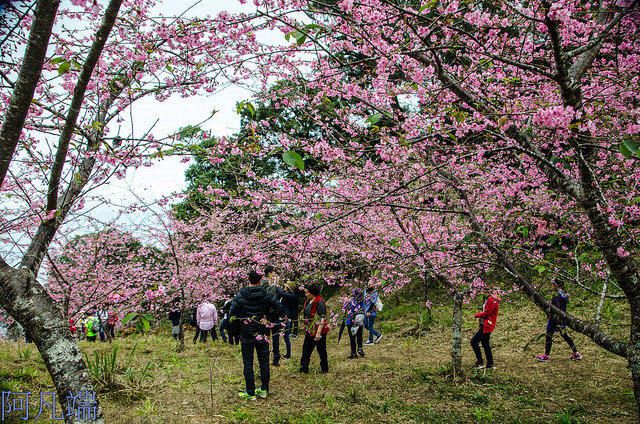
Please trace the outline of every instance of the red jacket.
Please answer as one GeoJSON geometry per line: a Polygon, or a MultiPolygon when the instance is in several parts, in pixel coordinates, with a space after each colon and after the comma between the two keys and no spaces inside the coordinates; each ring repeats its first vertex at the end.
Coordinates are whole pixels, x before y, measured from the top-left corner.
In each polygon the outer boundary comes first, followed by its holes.
{"type": "Polygon", "coordinates": [[[499,303],[502,299],[496,295],[491,295],[487,300],[483,311],[475,314],[475,318],[479,318],[484,319],[483,329],[483,333],[491,333],[494,329],[496,325],[497,315],[498,317],[499,303]]]}
{"type": "MultiPolygon", "coordinates": [[[[323,335],[328,333],[330,328],[326,319],[326,317],[317,317],[320,319],[316,319],[317,315],[318,315],[317,310],[319,301],[325,302],[320,296],[316,296],[313,303],[311,307],[310,315],[304,317],[305,324],[308,328],[305,330],[313,337],[316,333],[320,323],[324,321],[324,325],[322,329],[321,334],[323,335]],[[310,325],[313,323],[313,326],[310,325]]],[[[306,311],[306,308],[309,302],[307,298],[304,305],[303,311],[306,311]]],[[[326,309],[326,303],[325,306],[326,309]]]]}

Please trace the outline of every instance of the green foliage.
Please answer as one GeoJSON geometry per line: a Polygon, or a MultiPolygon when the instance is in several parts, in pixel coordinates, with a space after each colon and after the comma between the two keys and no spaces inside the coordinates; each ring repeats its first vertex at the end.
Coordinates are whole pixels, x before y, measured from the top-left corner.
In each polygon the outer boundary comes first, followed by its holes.
{"type": "Polygon", "coordinates": [[[122,323],[123,325],[136,318],[138,319],[135,326],[136,330],[140,333],[144,333],[150,331],[150,323],[153,319],[153,316],[149,314],[135,313],[130,313],[125,316],[122,323]]]}
{"type": "Polygon", "coordinates": [[[582,424],[586,422],[576,416],[585,412],[584,408],[580,406],[572,406],[567,409],[556,414],[556,418],[554,423],[559,424],[582,424]]]}
{"type": "Polygon", "coordinates": [[[88,371],[95,382],[105,390],[113,390],[121,387],[116,382],[116,361],[118,348],[117,344],[110,353],[108,352],[104,353],[97,350],[95,351],[93,360],[89,358],[87,353],[84,354],[88,371]]]}

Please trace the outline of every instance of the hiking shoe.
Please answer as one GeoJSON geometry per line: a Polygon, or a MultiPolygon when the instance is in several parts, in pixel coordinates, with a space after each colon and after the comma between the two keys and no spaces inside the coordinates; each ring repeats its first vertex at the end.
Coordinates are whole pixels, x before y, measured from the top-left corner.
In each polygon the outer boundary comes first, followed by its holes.
{"type": "Polygon", "coordinates": [[[364,353],[363,349],[359,349],[358,352],[359,355],[363,357],[365,356],[365,351],[364,353]]]}
{"type": "Polygon", "coordinates": [[[348,357],[348,359],[357,359],[358,357],[359,356],[355,353],[351,353],[348,357]]]}
{"type": "Polygon", "coordinates": [[[574,360],[578,360],[582,359],[582,355],[578,352],[572,354],[569,359],[574,360]]]}
{"type": "Polygon", "coordinates": [[[285,359],[290,359],[291,357],[291,355],[285,355],[281,357],[285,359]]]}
{"type": "Polygon", "coordinates": [[[375,343],[373,342],[368,340],[364,342],[364,345],[371,345],[375,343]]]}
{"type": "Polygon", "coordinates": [[[550,357],[545,354],[541,355],[536,357],[537,360],[543,362],[548,362],[550,361],[550,357]]]}
{"type": "Polygon", "coordinates": [[[382,337],[384,335],[380,334],[375,340],[374,343],[378,343],[382,337]]]}
{"type": "Polygon", "coordinates": [[[257,399],[255,395],[250,395],[246,391],[238,393],[238,397],[241,399],[245,400],[249,400],[253,401],[257,399]]]}
{"type": "Polygon", "coordinates": [[[266,390],[262,390],[261,388],[257,388],[255,391],[256,396],[258,396],[261,398],[266,398],[268,393],[266,390]]]}
{"type": "Polygon", "coordinates": [[[484,369],[484,364],[480,363],[477,363],[472,366],[472,369],[484,369]]]}

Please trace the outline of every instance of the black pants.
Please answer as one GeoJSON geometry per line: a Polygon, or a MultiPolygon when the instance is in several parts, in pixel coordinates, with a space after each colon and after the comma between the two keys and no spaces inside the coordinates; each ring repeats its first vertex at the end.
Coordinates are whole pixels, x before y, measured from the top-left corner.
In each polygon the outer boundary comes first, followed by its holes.
{"type": "Polygon", "coordinates": [[[273,323],[275,325],[271,329],[271,338],[270,342],[272,348],[273,356],[274,361],[281,359],[280,348],[280,332],[283,330],[282,323],[279,321],[273,323]]]}
{"type": "Polygon", "coordinates": [[[356,346],[358,350],[362,350],[363,346],[363,327],[358,325],[356,335],[353,335],[351,331],[353,325],[347,325],[347,328],[349,336],[351,350],[351,354],[356,354],[356,346]]]}
{"type": "Polygon", "coordinates": [[[228,322],[226,328],[227,329],[228,341],[231,345],[236,345],[240,343],[240,337],[238,333],[228,322]]]}
{"type": "Polygon", "coordinates": [[[293,335],[298,336],[299,328],[299,320],[297,319],[298,315],[296,312],[296,319],[293,319],[291,322],[291,330],[293,335]]]}
{"type": "MultiPolygon", "coordinates": [[[[216,325],[209,330],[199,330],[200,334],[200,342],[204,342],[203,343],[207,341],[207,335],[210,331],[213,342],[218,340],[218,338],[216,329],[216,325]]],[[[197,338],[198,329],[196,332],[196,336],[197,338]]]]}
{"type": "Polygon", "coordinates": [[[491,333],[483,333],[483,328],[481,327],[471,340],[470,343],[474,352],[476,356],[476,364],[484,364],[484,363],[480,349],[479,344],[481,342],[487,359],[486,366],[489,367],[494,365],[491,347],[490,346],[489,341],[491,333]]]}
{"type": "Polygon", "coordinates": [[[115,324],[106,324],[106,335],[113,339],[115,338],[115,324]]]}
{"type": "Polygon", "coordinates": [[[269,344],[264,340],[257,340],[254,338],[241,338],[241,349],[244,367],[244,375],[246,386],[246,390],[249,395],[255,395],[255,383],[253,365],[253,357],[254,347],[256,352],[260,369],[261,389],[268,392],[269,388],[270,373],[269,366],[269,344]]]}
{"type": "Polygon", "coordinates": [[[305,337],[302,349],[300,371],[305,372],[309,371],[310,358],[314,348],[316,348],[320,357],[320,365],[322,371],[328,371],[328,360],[326,346],[326,334],[322,335],[321,339],[317,342],[309,333],[305,332],[305,337]]]}
{"type": "MultiPolygon", "coordinates": [[[[566,341],[575,354],[577,350],[573,341],[565,330],[557,330],[560,334],[562,338],[566,341]]],[[[547,331],[546,335],[545,344],[545,355],[549,356],[551,349],[553,341],[552,340],[553,332],[547,331]]]]}

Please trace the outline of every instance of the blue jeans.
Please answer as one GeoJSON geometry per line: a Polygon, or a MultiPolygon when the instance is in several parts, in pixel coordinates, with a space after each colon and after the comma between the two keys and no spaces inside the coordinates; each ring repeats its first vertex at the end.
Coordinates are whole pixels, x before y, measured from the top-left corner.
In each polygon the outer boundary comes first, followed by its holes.
{"type": "Polygon", "coordinates": [[[269,366],[269,344],[264,340],[256,340],[256,338],[247,338],[241,337],[241,349],[244,367],[244,376],[246,384],[246,390],[249,395],[255,395],[255,383],[253,365],[254,347],[256,351],[260,369],[261,389],[268,392],[269,388],[270,373],[269,366]]]}
{"type": "Polygon", "coordinates": [[[369,329],[369,342],[373,344],[374,338],[374,334],[376,338],[382,336],[380,335],[382,334],[375,330],[373,326],[375,321],[376,316],[365,316],[364,326],[368,331],[369,329]]]}
{"type": "Polygon", "coordinates": [[[227,338],[225,334],[226,326],[228,319],[226,318],[224,318],[220,324],[219,328],[220,334],[222,338],[224,343],[228,342],[227,341],[227,338]]]}

